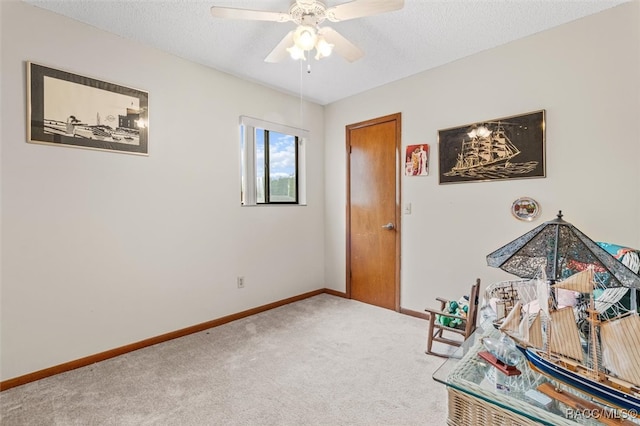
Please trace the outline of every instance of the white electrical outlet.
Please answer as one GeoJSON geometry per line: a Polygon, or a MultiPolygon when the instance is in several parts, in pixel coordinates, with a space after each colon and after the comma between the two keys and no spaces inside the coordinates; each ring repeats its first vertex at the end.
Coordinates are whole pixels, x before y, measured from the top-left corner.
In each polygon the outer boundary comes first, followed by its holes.
{"type": "Polygon", "coordinates": [[[245,280],[243,276],[238,276],[237,279],[237,287],[240,288],[244,288],[245,282],[245,280]]]}

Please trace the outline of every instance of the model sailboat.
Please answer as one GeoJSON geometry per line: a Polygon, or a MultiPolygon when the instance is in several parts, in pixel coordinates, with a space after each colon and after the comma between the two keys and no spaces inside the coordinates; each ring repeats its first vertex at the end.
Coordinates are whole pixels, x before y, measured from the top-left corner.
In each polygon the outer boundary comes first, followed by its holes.
{"type": "Polygon", "coordinates": [[[499,328],[514,340],[531,365],[542,373],[591,395],[602,402],[636,413],[640,413],[640,317],[636,311],[630,311],[610,319],[604,319],[604,314],[613,301],[627,290],[614,289],[599,300],[594,299],[595,280],[592,266],[554,285],[553,289],[563,289],[581,293],[589,296],[588,316],[587,351],[583,349],[573,307],[554,308],[549,306],[550,287],[545,278],[536,280],[539,310],[535,314],[517,303],[499,328]],[[532,313],[537,315],[531,321],[532,313]]]}

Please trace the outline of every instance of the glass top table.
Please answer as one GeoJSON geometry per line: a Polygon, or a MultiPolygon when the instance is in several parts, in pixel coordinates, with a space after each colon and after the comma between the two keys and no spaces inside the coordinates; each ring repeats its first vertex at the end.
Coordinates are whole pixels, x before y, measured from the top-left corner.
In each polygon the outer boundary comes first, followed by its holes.
{"type": "Polygon", "coordinates": [[[554,426],[573,426],[577,424],[590,425],[612,424],[629,425],[640,424],[640,419],[634,418],[620,419],[620,415],[613,411],[599,414],[585,408],[574,409],[546,396],[537,390],[538,386],[550,382],[556,387],[589,402],[593,402],[590,397],[556,382],[530,368],[524,357],[516,367],[521,371],[520,375],[508,376],[498,370],[492,365],[479,356],[478,352],[485,350],[480,339],[485,336],[500,338],[500,332],[489,324],[480,327],[433,374],[433,379],[459,392],[471,397],[480,404],[512,413],[524,418],[530,423],[554,426]],[[614,422],[604,422],[604,417],[614,422]]]}

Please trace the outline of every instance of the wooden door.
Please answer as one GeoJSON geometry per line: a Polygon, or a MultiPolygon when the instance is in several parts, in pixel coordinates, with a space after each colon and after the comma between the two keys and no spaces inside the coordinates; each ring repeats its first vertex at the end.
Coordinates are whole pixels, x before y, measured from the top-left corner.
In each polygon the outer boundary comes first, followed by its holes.
{"type": "Polygon", "coordinates": [[[346,126],[346,134],[348,162],[347,213],[347,296],[353,299],[378,306],[398,311],[400,307],[399,279],[400,271],[400,156],[401,114],[400,113],[346,126]]]}

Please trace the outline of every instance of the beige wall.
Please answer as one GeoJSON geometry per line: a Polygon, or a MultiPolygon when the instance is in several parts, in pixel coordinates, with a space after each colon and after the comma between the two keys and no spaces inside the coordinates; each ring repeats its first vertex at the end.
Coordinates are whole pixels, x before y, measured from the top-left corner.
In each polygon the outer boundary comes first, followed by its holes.
{"type": "Polygon", "coordinates": [[[547,220],[552,220],[561,209],[567,220],[593,239],[640,247],[640,85],[639,3],[635,1],[527,38],[484,52],[329,105],[325,108],[326,252],[326,280],[337,290],[345,289],[345,172],[344,125],[401,111],[403,145],[427,143],[432,147],[430,177],[402,178],[402,200],[412,205],[412,214],[402,216],[401,307],[420,311],[433,302],[434,296],[458,297],[468,290],[476,277],[483,278],[484,286],[513,276],[486,266],[486,255],[547,220]],[[520,114],[541,109],[546,109],[547,178],[447,185],[438,185],[438,130],[480,121],[520,114]],[[542,215],[534,222],[521,222],[511,216],[510,205],[520,196],[532,196],[542,205],[542,215]]]}
{"type": "Polygon", "coordinates": [[[2,70],[1,191],[2,214],[1,376],[4,380],[306,292],[324,287],[323,230],[323,107],[313,104],[300,105],[300,100],[129,41],[18,1],[1,1],[2,70]],[[148,157],[26,143],[25,60],[148,91],[150,102],[150,153],[148,157]],[[306,148],[308,156],[307,207],[240,207],[239,116],[243,114],[282,124],[310,129],[312,137],[306,148]],[[235,283],[238,275],[246,277],[246,287],[240,291],[235,283]]]}

